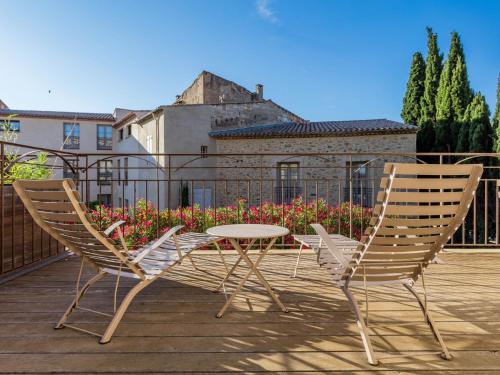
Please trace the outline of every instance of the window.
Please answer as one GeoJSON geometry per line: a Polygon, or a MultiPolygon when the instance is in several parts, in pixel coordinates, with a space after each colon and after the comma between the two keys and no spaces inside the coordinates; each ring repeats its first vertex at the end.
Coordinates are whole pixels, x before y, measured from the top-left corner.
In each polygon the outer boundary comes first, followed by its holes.
{"type": "Polygon", "coordinates": [[[79,180],[79,175],[77,167],[77,161],[75,160],[71,160],[67,161],[69,162],[75,171],[74,173],[70,167],[69,167],[67,163],[63,162],[63,178],[67,178],[75,180],[79,180]]]}
{"type": "Polygon", "coordinates": [[[118,182],[117,180],[118,185],[121,185],[121,159],[118,159],[117,162],[117,172],[118,170],[117,175],[118,175],[117,178],[118,182]]]}
{"type": "Polygon", "coordinates": [[[124,183],[126,187],[128,184],[128,157],[125,157],[124,160],[124,183]]]}
{"type": "Polygon", "coordinates": [[[299,183],[299,172],[300,164],[297,162],[287,162],[285,163],[278,163],[278,177],[277,175],[278,184],[276,187],[276,202],[281,203],[290,203],[294,198],[298,197],[301,193],[301,187],[299,183]]]}
{"type": "Polygon", "coordinates": [[[110,160],[102,160],[98,162],[97,167],[98,168],[97,173],[97,180],[98,178],[97,184],[100,185],[109,185],[111,184],[112,174],[112,161],[110,160]]]}
{"type": "Polygon", "coordinates": [[[132,125],[128,125],[127,128],[127,137],[130,137],[132,134],[132,125]]]}
{"type": "Polygon", "coordinates": [[[129,206],[129,199],[122,199],[120,196],[118,199],[118,204],[119,208],[128,208],[129,206]]]}
{"type": "Polygon", "coordinates": [[[78,123],[63,123],[63,139],[64,149],[80,149],[80,127],[78,123]]]}
{"type": "Polygon", "coordinates": [[[20,121],[16,120],[11,120],[7,119],[5,120],[0,120],[0,131],[8,130],[18,132],[20,131],[20,121]]]}
{"type": "Polygon", "coordinates": [[[100,204],[107,206],[111,206],[111,194],[97,194],[97,199],[100,204]]]}
{"type": "Polygon", "coordinates": [[[112,148],[112,126],[110,125],[99,125],[98,123],[97,128],[97,149],[100,150],[111,150],[112,148]]]}
{"type": "Polygon", "coordinates": [[[203,210],[212,206],[212,189],[210,188],[204,187],[206,188],[194,188],[193,191],[193,202],[195,205],[199,205],[200,209],[202,209],[203,210]]]}
{"type": "Polygon", "coordinates": [[[202,158],[206,158],[208,156],[206,155],[208,152],[208,146],[204,145],[201,145],[200,150],[201,156],[202,158]]]}
{"type": "Polygon", "coordinates": [[[147,135],[146,140],[146,149],[148,153],[152,153],[153,151],[153,139],[152,135],[147,135]]]}
{"type": "Polygon", "coordinates": [[[122,141],[124,136],[124,132],[123,128],[121,129],[119,129],[119,141],[122,141]]]}
{"type": "Polygon", "coordinates": [[[369,171],[366,165],[366,161],[352,161],[352,170],[350,167],[350,162],[346,163],[346,184],[344,196],[345,201],[351,201],[351,187],[352,186],[352,203],[366,207],[370,207],[372,199],[372,190],[369,179],[369,171]],[[352,175],[352,185],[351,185],[350,180],[352,175]]]}

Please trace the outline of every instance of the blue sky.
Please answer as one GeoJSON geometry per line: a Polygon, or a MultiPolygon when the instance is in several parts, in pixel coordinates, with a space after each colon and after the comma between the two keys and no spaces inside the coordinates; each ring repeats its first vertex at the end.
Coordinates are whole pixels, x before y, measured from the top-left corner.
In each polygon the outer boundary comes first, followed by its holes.
{"type": "Polygon", "coordinates": [[[500,1],[413,1],[391,0],[365,1],[226,0],[124,1],[100,0],[46,1],[0,0],[2,23],[1,37],[3,52],[0,61],[0,98],[12,108],[81,111],[112,112],[115,107],[146,109],[169,103],[203,70],[211,71],[254,90],[256,83],[264,83],[264,95],[309,120],[329,120],[383,118],[398,120],[412,54],[418,49],[425,54],[426,42],[425,26],[429,25],[438,33],[441,50],[447,54],[451,31],[456,30],[462,35],[472,88],[486,95],[490,108],[494,107],[497,76],[500,72],[500,1]]]}

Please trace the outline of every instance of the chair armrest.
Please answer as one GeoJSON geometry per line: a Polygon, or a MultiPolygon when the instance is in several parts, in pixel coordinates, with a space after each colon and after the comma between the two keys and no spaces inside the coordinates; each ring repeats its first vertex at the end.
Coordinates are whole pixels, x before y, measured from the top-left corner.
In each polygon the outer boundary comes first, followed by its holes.
{"type": "Polygon", "coordinates": [[[126,223],[124,222],[126,221],[121,220],[119,221],[118,221],[109,226],[104,232],[105,235],[108,236],[115,230],[120,226],[126,223]]]}
{"type": "Polygon", "coordinates": [[[131,262],[135,264],[139,262],[149,253],[153,250],[157,248],[166,240],[171,237],[175,235],[176,231],[177,232],[184,227],[183,225],[179,225],[172,228],[152,244],[144,248],[131,262]]]}
{"type": "MultiPolygon", "coordinates": [[[[328,248],[328,250],[336,259],[342,266],[347,267],[349,266],[349,262],[344,258],[342,251],[339,250],[332,239],[328,234],[324,227],[320,224],[310,224],[312,228],[316,231],[324,245],[328,248]]],[[[318,250],[318,254],[320,253],[321,245],[318,250]]]]}

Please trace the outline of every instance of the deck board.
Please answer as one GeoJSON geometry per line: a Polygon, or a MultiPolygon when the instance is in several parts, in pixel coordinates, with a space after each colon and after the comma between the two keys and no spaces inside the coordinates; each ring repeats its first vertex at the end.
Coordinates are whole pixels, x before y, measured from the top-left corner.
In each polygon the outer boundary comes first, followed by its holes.
{"type": "MultiPolygon", "coordinates": [[[[500,372],[500,254],[443,254],[444,264],[432,265],[426,275],[426,282],[434,318],[454,357],[453,361],[444,361],[437,356],[439,350],[415,301],[401,286],[382,286],[369,289],[370,322],[373,344],[381,364],[377,368],[367,364],[355,320],[342,293],[332,285],[326,272],[316,265],[313,254],[305,253],[297,278],[290,278],[294,263],[294,255],[289,252],[269,254],[260,268],[290,310],[288,314],[282,313],[256,281],[251,283],[222,319],[215,319],[215,315],[225,301],[224,294],[212,292],[224,270],[216,256],[208,253],[197,255],[198,265],[207,272],[197,272],[187,262],[173,272],[169,280],[162,280],[145,289],[134,301],[110,344],[100,346],[95,338],[69,329],[57,330],[51,329],[71,300],[79,264],[78,259],[73,257],[55,263],[6,283],[0,287],[0,373],[151,373],[265,373],[272,372],[369,374],[375,371],[379,374],[416,373],[447,374],[461,372],[482,374],[500,372]]],[[[114,285],[110,277],[88,292],[83,305],[109,311],[114,285]]],[[[72,320],[89,330],[104,331],[106,317],[79,311],[72,320]]],[[[133,282],[124,279],[119,288],[119,295],[123,297],[133,282]]],[[[363,310],[365,305],[363,290],[354,289],[363,310]]]]}

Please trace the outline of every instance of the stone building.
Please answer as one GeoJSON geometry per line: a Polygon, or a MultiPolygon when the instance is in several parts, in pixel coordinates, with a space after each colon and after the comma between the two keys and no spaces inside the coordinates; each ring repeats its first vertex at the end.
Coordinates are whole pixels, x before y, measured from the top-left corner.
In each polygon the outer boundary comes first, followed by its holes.
{"type": "Polygon", "coordinates": [[[299,194],[308,199],[324,198],[336,203],[347,199],[366,205],[372,204],[384,159],[376,154],[382,152],[397,154],[391,160],[401,159],[401,154],[415,152],[417,127],[383,119],[354,121],[309,122],[263,96],[263,85],[256,85],[256,92],[251,92],[242,86],[204,70],[182,94],[178,95],[174,104],[161,106],[148,112],[132,111],[115,123],[114,150],[118,152],[143,152],[163,155],[152,156],[146,161],[128,156],[118,162],[122,169],[126,163],[128,170],[127,177],[138,182],[116,190],[114,205],[132,203],[137,197],[144,196],[161,207],[176,207],[183,202],[199,204],[203,207],[225,204],[235,204],[238,198],[244,198],[255,204],[265,201],[288,202],[299,194]],[[301,156],[300,153],[324,153],[329,155],[301,156]],[[351,155],[332,155],[332,153],[351,153],[351,155]],[[265,153],[282,154],[271,156],[265,153]]]}
{"type": "MultiPolygon", "coordinates": [[[[235,204],[241,197],[253,205],[267,201],[288,202],[300,195],[309,201],[321,198],[333,203],[348,200],[368,206],[372,204],[384,160],[413,160],[401,155],[415,152],[417,127],[383,119],[346,121],[310,122],[264,96],[264,85],[257,84],[254,92],[236,83],[204,70],[172,103],[152,109],[138,110],[116,108],[113,114],[22,110],[11,110],[0,100],[0,121],[16,114],[12,121],[18,132],[18,142],[79,154],[94,153],[89,159],[89,174],[82,177],[90,187],[84,199],[98,200],[118,206],[131,206],[138,198],[145,198],[161,208],[196,203],[203,207],[226,204],[235,204]],[[380,152],[394,154],[381,156],[380,152]]],[[[56,177],[71,177],[71,172],[60,164],[56,177]]]]}
{"type": "Polygon", "coordinates": [[[235,158],[219,158],[217,164],[217,180],[231,181],[231,187],[223,197],[228,201],[235,201],[237,197],[249,199],[250,204],[257,204],[262,201],[289,202],[295,197],[299,195],[309,202],[321,198],[333,204],[348,200],[370,207],[374,201],[385,161],[403,161],[413,160],[410,154],[415,152],[415,127],[384,119],[373,120],[289,123],[255,126],[237,129],[212,131],[208,134],[217,141],[217,153],[237,155],[243,151],[248,155],[235,158]]]}

